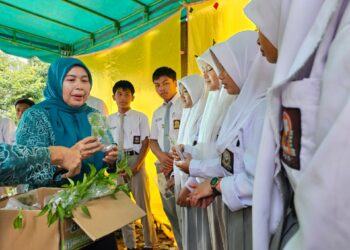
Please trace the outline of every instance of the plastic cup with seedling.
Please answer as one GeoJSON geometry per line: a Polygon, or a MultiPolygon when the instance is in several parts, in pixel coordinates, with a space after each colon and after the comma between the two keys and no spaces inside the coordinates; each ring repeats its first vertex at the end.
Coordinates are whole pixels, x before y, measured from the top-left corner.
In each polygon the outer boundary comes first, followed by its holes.
{"type": "Polygon", "coordinates": [[[88,119],[91,126],[91,132],[92,136],[94,136],[104,144],[105,146],[103,149],[104,152],[109,151],[113,149],[113,144],[112,144],[108,134],[108,125],[107,118],[102,115],[101,113],[97,112],[93,112],[88,115],[88,119]]]}

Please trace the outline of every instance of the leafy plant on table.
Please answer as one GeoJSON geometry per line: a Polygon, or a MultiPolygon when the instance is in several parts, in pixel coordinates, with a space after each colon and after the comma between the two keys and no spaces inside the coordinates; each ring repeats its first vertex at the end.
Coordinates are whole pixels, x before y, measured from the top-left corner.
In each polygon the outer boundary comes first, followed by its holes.
{"type": "MultiPolygon", "coordinates": [[[[68,178],[69,184],[64,186],[66,188],[55,193],[37,216],[42,216],[47,214],[47,221],[49,226],[59,219],[62,220],[73,217],[73,210],[80,208],[84,215],[88,217],[91,217],[88,207],[84,205],[87,201],[109,195],[116,199],[115,193],[122,191],[129,195],[130,190],[128,184],[117,184],[117,178],[120,172],[126,172],[130,178],[132,176],[132,172],[128,164],[128,159],[124,156],[121,160],[117,162],[117,170],[113,173],[107,173],[106,168],[101,169],[97,172],[95,166],[89,165],[91,171],[87,174],[85,173],[82,181],[75,182],[68,178]]],[[[14,226],[17,230],[23,227],[23,217],[20,209],[18,216],[15,218],[14,226]]]]}

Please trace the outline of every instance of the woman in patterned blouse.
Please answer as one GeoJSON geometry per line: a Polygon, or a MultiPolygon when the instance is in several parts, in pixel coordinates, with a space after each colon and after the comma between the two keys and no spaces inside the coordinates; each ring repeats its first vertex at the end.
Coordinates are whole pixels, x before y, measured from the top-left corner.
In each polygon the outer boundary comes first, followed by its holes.
{"type": "MultiPolygon", "coordinates": [[[[60,58],[51,65],[48,72],[48,80],[44,92],[45,100],[26,111],[23,115],[18,127],[16,137],[18,145],[24,145],[38,147],[46,147],[56,145],[78,149],[82,156],[82,166],[80,174],[72,178],[76,181],[82,179],[84,173],[89,172],[89,164],[94,165],[98,170],[103,167],[104,163],[113,164],[117,157],[117,148],[104,153],[100,150],[104,147],[96,138],[91,136],[91,126],[88,121],[88,114],[92,112],[99,112],[85,104],[90,92],[92,85],[92,78],[90,73],[86,66],[80,60],[73,58],[60,58]]],[[[62,184],[59,177],[57,179],[56,185],[62,184]]],[[[36,177],[42,178],[40,175],[36,177]]]]}

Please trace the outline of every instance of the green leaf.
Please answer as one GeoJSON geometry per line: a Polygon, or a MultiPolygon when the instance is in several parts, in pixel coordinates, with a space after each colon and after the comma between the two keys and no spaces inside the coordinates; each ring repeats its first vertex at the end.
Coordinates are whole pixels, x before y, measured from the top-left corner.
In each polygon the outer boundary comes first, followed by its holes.
{"type": "Polygon", "coordinates": [[[70,187],[74,187],[74,185],[75,185],[73,180],[69,178],[67,178],[70,184],[70,187]]]}
{"type": "Polygon", "coordinates": [[[84,185],[87,181],[87,178],[86,173],[84,173],[83,180],[82,184],[83,183],[84,185]]]}
{"type": "Polygon", "coordinates": [[[53,214],[50,213],[52,212],[49,212],[48,217],[48,224],[49,226],[56,222],[58,220],[58,216],[57,213],[53,214]]]}
{"type": "Polygon", "coordinates": [[[59,205],[57,208],[58,216],[60,220],[64,220],[65,216],[65,212],[63,208],[59,205]]]}
{"type": "Polygon", "coordinates": [[[121,184],[117,186],[117,190],[120,191],[121,191],[128,195],[129,197],[130,190],[128,184],[121,184]]]}
{"type": "Polygon", "coordinates": [[[90,175],[88,176],[95,176],[96,172],[96,168],[91,164],[88,164],[90,169],[90,175]]]}
{"type": "Polygon", "coordinates": [[[88,208],[84,205],[81,205],[81,210],[85,216],[89,217],[90,219],[91,217],[91,215],[88,208]]]}
{"type": "Polygon", "coordinates": [[[13,222],[13,225],[14,229],[22,229],[23,227],[23,218],[22,209],[20,209],[18,214],[13,222]]]}
{"type": "Polygon", "coordinates": [[[49,206],[47,205],[45,206],[44,207],[40,212],[39,212],[37,216],[41,216],[45,214],[49,209],[49,206]]]}
{"type": "Polygon", "coordinates": [[[129,177],[132,177],[133,175],[131,168],[126,168],[125,170],[129,177]]]}
{"type": "Polygon", "coordinates": [[[65,246],[65,242],[64,239],[61,239],[61,246],[60,250],[66,250],[65,246]]]}
{"type": "Polygon", "coordinates": [[[117,173],[113,172],[115,173],[109,173],[109,174],[108,178],[113,180],[117,179],[117,175],[118,177],[117,173]]]}

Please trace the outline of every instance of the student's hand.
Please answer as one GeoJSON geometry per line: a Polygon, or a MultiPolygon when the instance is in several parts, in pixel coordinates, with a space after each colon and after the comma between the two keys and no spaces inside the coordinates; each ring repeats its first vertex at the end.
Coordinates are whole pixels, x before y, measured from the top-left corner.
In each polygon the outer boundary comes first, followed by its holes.
{"type": "Polygon", "coordinates": [[[105,152],[105,157],[104,155],[103,161],[104,161],[109,164],[114,164],[117,159],[118,153],[118,149],[116,145],[113,145],[111,149],[105,152]]]}
{"type": "Polygon", "coordinates": [[[78,142],[72,147],[71,148],[79,150],[83,160],[93,155],[97,152],[103,149],[104,146],[101,143],[97,138],[93,136],[90,136],[83,139],[78,142]]]}
{"type": "Polygon", "coordinates": [[[214,195],[210,195],[212,196],[205,197],[198,200],[197,203],[193,203],[192,205],[192,199],[191,202],[191,206],[201,208],[207,208],[214,200],[216,196],[214,195]]]}
{"type": "Polygon", "coordinates": [[[176,160],[175,165],[179,168],[184,172],[187,174],[189,174],[189,169],[190,163],[192,159],[192,155],[190,153],[187,158],[186,157],[184,161],[177,161],[176,160]]]}
{"type": "Polygon", "coordinates": [[[190,193],[191,193],[189,189],[185,187],[184,187],[180,190],[179,195],[177,200],[177,204],[181,207],[187,207],[191,206],[190,201],[190,193]]]}
{"type": "Polygon", "coordinates": [[[81,169],[81,162],[82,158],[79,150],[75,149],[72,149],[61,146],[50,146],[49,149],[50,150],[51,164],[55,165],[59,168],[60,168],[68,170],[68,172],[61,176],[64,178],[71,177],[76,175],[80,173],[81,169]]]}
{"type": "Polygon", "coordinates": [[[173,160],[172,156],[168,153],[165,153],[163,152],[158,155],[158,159],[164,169],[168,169],[169,171],[169,168],[172,172],[173,166],[173,160]]]}
{"type": "Polygon", "coordinates": [[[209,205],[214,199],[215,195],[214,197],[213,191],[210,184],[210,180],[207,180],[197,185],[194,189],[190,196],[191,200],[191,205],[197,207],[205,207],[209,205]],[[212,197],[213,198],[204,199],[208,197],[212,197]]]}
{"type": "Polygon", "coordinates": [[[178,154],[176,148],[177,147],[180,152],[183,153],[184,151],[184,145],[182,144],[178,144],[177,146],[173,146],[171,150],[171,156],[175,159],[173,160],[177,161],[181,160],[181,158],[178,154]]]}

